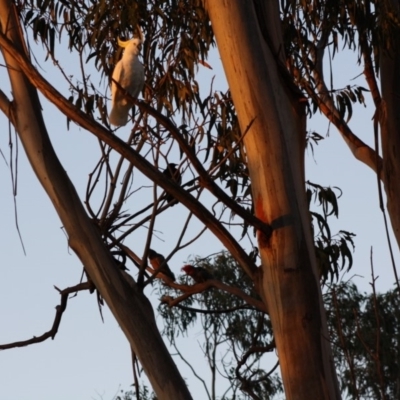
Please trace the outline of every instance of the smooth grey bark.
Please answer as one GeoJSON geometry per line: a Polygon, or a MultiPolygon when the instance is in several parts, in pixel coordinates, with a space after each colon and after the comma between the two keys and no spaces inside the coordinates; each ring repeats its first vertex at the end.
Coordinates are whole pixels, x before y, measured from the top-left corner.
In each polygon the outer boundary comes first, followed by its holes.
{"type": "MultiPolygon", "coordinates": [[[[93,224],[88,217],[78,196],[75,189],[55,154],[46,130],[36,89],[28,81],[20,69],[19,65],[7,52],[2,51],[7,66],[13,93],[12,110],[12,119],[32,167],[51,200],[68,234],[70,247],[75,251],[85,267],[86,271],[105,300],[125,334],[132,348],[138,357],[159,400],[185,400],[192,399],[189,391],[163,341],[156,325],[153,310],[147,298],[135,285],[130,286],[115,266],[114,261],[93,224]]],[[[13,3],[8,0],[0,0],[0,28],[21,52],[25,52],[22,33],[13,3]]]]}
{"type": "Polygon", "coordinates": [[[300,94],[295,89],[288,78],[284,67],[283,46],[280,29],[278,1],[207,0],[205,4],[208,11],[242,131],[247,133],[244,140],[252,186],[252,190],[256,216],[274,229],[270,238],[258,231],[257,237],[262,261],[261,275],[263,296],[267,301],[279,357],[286,398],[291,400],[328,399],[339,399],[340,395],[330,347],[326,320],[317,270],[310,219],[305,194],[304,169],[305,115],[300,94]]]}

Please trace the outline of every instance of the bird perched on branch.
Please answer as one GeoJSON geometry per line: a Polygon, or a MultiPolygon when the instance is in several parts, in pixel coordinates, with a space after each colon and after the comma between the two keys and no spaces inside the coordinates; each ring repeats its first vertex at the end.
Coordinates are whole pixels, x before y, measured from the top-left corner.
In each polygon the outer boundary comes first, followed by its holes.
{"type": "Polygon", "coordinates": [[[112,251],[110,252],[113,256],[115,263],[119,269],[124,270],[128,270],[127,266],[126,268],[126,263],[127,259],[126,255],[123,251],[117,250],[119,251],[112,251]],[[119,258],[120,256],[121,258],[121,259],[119,258]]]}
{"type": "Polygon", "coordinates": [[[114,81],[118,82],[121,87],[134,98],[137,98],[144,85],[144,68],[138,58],[142,43],[142,34],[140,38],[134,38],[127,41],[123,41],[118,38],[118,45],[125,49],[123,56],[118,62],[115,67],[112,76],[111,90],[112,94],[112,108],[109,117],[110,123],[117,126],[126,125],[128,118],[128,113],[132,107],[132,103],[124,95],[120,88],[116,85],[114,81]]]}
{"type": "MultiPolygon", "coordinates": [[[[163,175],[169,179],[173,180],[174,181],[179,185],[181,185],[182,179],[181,173],[179,169],[175,163],[169,163],[164,171],[163,170],[163,175]]],[[[165,198],[168,204],[172,202],[174,198],[171,194],[167,193],[165,196],[165,198]]]]}
{"type": "Polygon", "coordinates": [[[151,265],[155,271],[159,271],[161,273],[165,275],[174,281],[175,281],[175,276],[174,274],[169,267],[166,261],[164,256],[151,249],[150,248],[148,252],[148,256],[151,265]]]}
{"type": "Polygon", "coordinates": [[[191,265],[186,265],[181,268],[182,272],[183,271],[189,276],[197,283],[202,283],[208,280],[213,279],[214,279],[214,276],[204,268],[202,267],[195,267],[191,265]]]}

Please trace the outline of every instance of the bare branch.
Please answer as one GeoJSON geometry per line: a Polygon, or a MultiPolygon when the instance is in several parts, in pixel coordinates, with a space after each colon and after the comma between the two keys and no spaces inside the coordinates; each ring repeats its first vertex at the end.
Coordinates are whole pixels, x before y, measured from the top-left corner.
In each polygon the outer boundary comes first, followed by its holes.
{"type": "Polygon", "coordinates": [[[37,343],[43,342],[49,338],[54,339],[58,331],[62,316],[67,307],[68,297],[71,293],[75,293],[80,291],[89,290],[93,289],[93,282],[87,281],[71,287],[61,290],[55,287],[60,294],[61,298],[60,304],[56,308],[56,313],[52,328],[48,331],[38,337],[35,336],[31,339],[23,341],[15,342],[3,345],[0,345],[0,350],[4,350],[17,347],[22,347],[37,343]]]}
{"type": "Polygon", "coordinates": [[[176,345],[175,341],[173,344],[173,345],[178,355],[185,364],[189,367],[193,374],[202,384],[207,394],[209,400],[211,400],[211,396],[210,395],[205,381],[198,375],[193,367],[183,356],[176,345]]]}
{"type": "MultiPolygon", "coordinates": [[[[139,106],[142,110],[146,112],[154,118],[170,132],[178,143],[180,147],[185,153],[198,173],[201,185],[207,189],[216,197],[220,200],[235,213],[269,237],[272,232],[272,227],[251,214],[225,193],[211,178],[208,172],[204,169],[203,165],[197,157],[193,149],[185,140],[177,127],[173,123],[173,122],[161,113],[146,103],[139,101],[131,96],[121,87],[119,83],[114,80],[113,81],[122,92],[126,98],[134,104],[139,106]]],[[[245,136],[251,127],[251,126],[255,119],[253,119],[242,136],[241,141],[245,136]]]]}
{"type": "Polygon", "coordinates": [[[138,256],[128,247],[124,245],[120,244],[117,244],[135,264],[140,270],[140,265],[144,265],[144,270],[150,273],[151,277],[145,282],[145,285],[152,282],[155,278],[158,278],[164,281],[165,284],[169,286],[174,286],[173,281],[166,275],[159,271],[155,271],[154,269],[149,266],[148,266],[146,262],[143,263],[143,260],[138,256]]]}
{"type": "Polygon", "coordinates": [[[12,103],[8,98],[5,93],[1,90],[0,91],[0,109],[10,121],[14,124],[12,109],[12,103]]]}
{"type": "Polygon", "coordinates": [[[340,308],[338,302],[336,288],[332,292],[332,296],[333,302],[336,312],[337,330],[337,334],[340,342],[341,348],[344,354],[347,363],[349,368],[349,372],[350,378],[356,399],[359,399],[359,394],[357,385],[355,367],[354,363],[354,359],[349,348],[346,343],[346,341],[342,327],[342,318],[340,308]]]}
{"type": "MultiPolygon", "coordinates": [[[[0,33],[0,46],[14,58],[34,86],[41,91],[43,95],[73,121],[99,138],[113,148],[132,163],[136,168],[154,182],[172,195],[195,214],[198,219],[204,223],[225,246],[232,255],[239,263],[247,274],[251,277],[258,271],[252,260],[234,238],[206,208],[178,185],[170,180],[166,180],[163,174],[152,165],[148,161],[115,135],[70,103],[66,98],[44,79],[32,65],[25,55],[20,53],[14,46],[12,42],[2,33],[0,33]]],[[[154,109],[142,102],[136,102],[141,108],[150,113],[154,109]]],[[[158,115],[161,119],[175,129],[173,124],[164,115],[158,115]]],[[[267,226],[261,221],[258,228],[264,230],[267,226]]],[[[255,219],[249,213],[249,221],[255,219]]]]}
{"type": "Polygon", "coordinates": [[[372,282],[370,283],[372,287],[374,304],[374,310],[376,325],[375,331],[376,335],[375,348],[373,352],[376,370],[376,373],[378,377],[380,390],[382,399],[386,399],[385,392],[385,381],[383,372],[383,368],[381,364],[382,361],[380,357],[381,353],[381,327],[379,311],[379,304],[377,295],[376,290],[376,280],[378,279],[375,275],[373,261],[373,250],[371,246],[370,257],[372,282]]]}
{"type": "Polygon", "coordinates": [[[315,100],[316,100],[320,110],[326,116],[330,122],[334,124],[343,138],[356,159],[364,163],[368,166],[376,173],[381,170],[377,164],[377,158],[379,163],[383,162],[380,157],[376,158],[376,153],[372,148],[362,141],[359,137],[354,134],[348,125],[341,117],[335,105],[324,80],[323,69],[323,60],[325,48],[327,40],[327,35],[322,35],[322,36],[316,47],[315,56],[315,69],[313,70],[313,74],[316,84],[318,95],[316,95],[310,86],[306,84],[305,89],[310,96],[315,100]]]}
{"type": "Polygon", "coordinates": [[[163,296],[161,300],[164,303],[168,304],[169,308],[175,306],[187,298],[194,294],[200,293],[207,289],[214,287],[236,296],[244,300],[248,304],[265,313],[268,313],[267,309],[265,305],[262,301],[257,300],[247,294],[238,288],[227,285],[218,280],[214,279],[211,279],[204,282],[193,285],[183,285],[172,283],[168,285],[185,293],[175,299],[169,296],[163,296]]]}
{"type": "Polygon", "coordinates": [[[181,305],[177,304],[176,307],[183,310],[190,311],[202,314],[217,314],[228,313],[240,310],[244,310],[259,311],[254,308],[247,306],[243,305],[225,309],[215,310],[209,310],[199,309],[191,307],[181,305]]]}

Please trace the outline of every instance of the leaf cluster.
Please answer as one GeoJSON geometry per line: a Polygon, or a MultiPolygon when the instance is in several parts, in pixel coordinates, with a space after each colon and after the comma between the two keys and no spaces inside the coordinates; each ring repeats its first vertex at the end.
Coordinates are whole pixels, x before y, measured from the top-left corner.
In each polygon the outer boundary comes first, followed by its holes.
{"type": "Polygon", "coordinates": [[[338,198],[341,194],[340,190],[337,188],[324,187],[320,185],[307,181],[307,196],[310,208],[312,199],[321,207],[322,212],[310,211],[314,235],[315,249],[320,275],[322,282],[326,282],[329,278],[330,281],[338,280],[340,271],[347,267],[347,273],[353,265],[353,258],[351,249],[354,250],[353,233],[343,230],[333,235],[329,226],[328,220],[330,216],[338,217],[339,213],[338,202],[338,198]],[[336,195],[335,191],[340,193],[336,195]]]}
{"type": "MultiPolygon", "coordinates": [[[[203,94],[196,79],[200,69],[210,68],[206,60],[214,41],[209,19],[200,1],[164,0],[149,2],[142,0],[94,1],[27,0],[18,2],[18,10],[27,30],[32,32],[34,40],[41,42],[47,51],[47,55],[59,68],[69,87],[69,101],[88,115],[101,120],[104,125],[109,126],[106,105],[108,100],[101,83],[103,79],[108,84],[114,66],[122,54],[122,50],[117,48],[117,37],[128,39],[135,35],[143,35],[144,42],[141,57],[146,72],[143,98],[161,113],[168,116],[173,124],[178,127],[183,139],[201,161],[214,181],[229,191],[232,198],[241,203],[246,210],[252,213],[251,191],[246,163],[246,156],[241,142],[242,138],[230,93],[214,91],[212,81],[209,93],[203,94]],[[65,34],[68,40],[68,50],[72,57],[77,57],[81,76],[73,76],[57,62],[56,53],[62,46],[65,34]],[[87,73],[94,64],[103,78],[97,83],[99,74],[87,73]],[[60,46],[55,46],[56,41],[60,41],[60,46]]],[[[132,184],[133,169],[127,169],[120,198],[116,190],[103,189],[114,196],[113,200],[104,195],[105,200],[99,206],[90,202],[102,178],[106,185],[111,181],[114,186],[118,175],[110,172],[115,167],[109,163],[113,152],[105,146],[101,146],[102,158],[93,171],[87,190],[88,194],[87,205],[92,218],[103,228],[112,226],[112,232],[129,227],[124,233],[124,237],[138,227],[132,221],[138,213],[122,210],[121,205],[139,188],[132,184]],[[107,222],[101,220],[107,214],[107,222]]],[[[191,171],[191,165],[185,156],[185,151],[172,136],[171,132],[144,112],[139,112],[128,142],[133,145],[158,167],[178,160],[170,155],[179,152],[181,171],[191,171]]],[[[248,224],[244,220],[242,238],[247,232],[248,224]]],[[[197,174],[191,174],[192,187],[197,174]]],[[[200,193],[202,189],[198,186],[191,189],[200,193]]]]}
{"type": "Polygon", "coordinates": [[[339,374],[341,389],[351,399],[367,398],[380,399],[394,399],[400,396],[398,381],[400,371],[399,367],[400,331],[399,293],[395,290],[382,294],[368,294],[359,292],[353,283],[341,283],[330,288],[325,297],[328,318],[335,359],[339,374]]]}
{"type": "MultiPolygon", "coordinates": [[[[167,308],[164,304],[160,305],[159,310],[164,319],[164,333],[173,344],[179,334],[189,335],[189,330],[197,322],[201,323],[204,332],[205,340],[203,350],[206,357],[211,361],[213,352],[217,348],[226,353],[222,358],[221,367],[224,371],[224,377],[230,381],[232,388],[238,387],[246,393],[252,393],[262,398],[269,397],[282,392],[283,388],[280,379],[272,373],[268,374],[260,364],[263,354],[274,349],[271,324],[267,315],[244,304],[242,300],[229,293],[214,289],[210,289],[186,299],[179,307],[167,308]]],[[[207,269],[217,279],[228,285],[235,286],[254,298],[258,299],[253,282],[244,273],[232,257],[224,252],[206,259],[193,259],[191,264],[207,269]]],[[[160,287],[160,295],[173,295],[173,290],[166,287],[160,287]]],[[[180,283],[190,283],[191,278],[180,276],[180,283]]]]}
{"type": "Polygon", "coordinates": [[[154,392],[150,390],[150,389],[146,384],[142,384],[137,388],[133,391],[130,390],[125,392],[121,391],[121,395],[116,396],[113,400],[157,400],[157,398],[154,392]]]}
{"type": "Polygon", "coordinates": [[[320,96],[330,96],[334,101],[336,110],[343,121],[349,122],[353,114],[353,105],[357,103],[365,105],[364,93],[367,89],[359,85],[347,85],[343,88],[334,87],[332,72],[329,80],[330,90],[321,87],[322,71],[318,66],[322,61],[324,50],[328,49],[331,69],[331,61],[340,50],[347,49],[358,52],[357,62],[360,64],[363,57],[374,62],[375,73],[379,71],[379,57],[382,52],[393,51],[393,37],[394,29],[398,27],[398,13],[388,0],[381,2],[360,0],[344,1],[336,1],[302,0],[298,1],[285,0],[281,1],[281,16],[286,54],[290,72],[299,87],[309,99],[310,116],[318,110],[320,96]]]}
{"type": "MultiPolygon", "coordinates": [[[[122,54],[122,49],[117,49],[117,37],[128,39],[134,36],[144,36],[143,57],[146,74],[146,97],[157,98],[170,113],[174,112],[175,106],[184,116],[193,114],[192,104],[197,102],[198,86],[194,79],[196,66],[206,58],[210,47],[214,42],[209,20],[203,8],[198,0],[184,1],[166,0],[154,2],[148,2],[143,0],[91,1],[26,0],[18,3],[23,22],[32,30],[34,40],[40,40],[47,50],[50,57],[55,58],[55,43],[57,39],[61,42],[63,34],[67,34],[69,51],[87,55],[81,62],[85,64],[93,59],[95,67],[109,80],[114,66],[122,54]]],[[[75,96],[82,97],[81,93],[75,93],[75,96]]]]}

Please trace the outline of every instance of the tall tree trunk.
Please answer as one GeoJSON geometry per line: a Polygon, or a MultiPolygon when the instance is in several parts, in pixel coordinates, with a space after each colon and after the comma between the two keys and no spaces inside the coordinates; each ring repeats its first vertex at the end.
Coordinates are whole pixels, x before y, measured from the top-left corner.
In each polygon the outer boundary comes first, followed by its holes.
{"type": "MultiPolygon", "coordinates": [[[[395,33],[393,32],[395,28],[392,27],[391,37],[392,43],[390,50],[381,50],[380,70],[382,97],[382,103],[380,112],[381,132],[383,163],[383,177],[385,190],[387,197],[387,205],[394,233],[399,247],[400,247],[400,108],[399,110],[400,100],[400,29],[396,28],[395,33]]],[[[400,8],[398,0],[392,0],[391,3],[394,12],[399,18],[400,14],[400,8]]]]}
{"type": "Polygon", "coordinates": [[[258,231],[258,241],[262,262],[262,284],[263,296],[267,301],[280,361],[281,371],[287,399],[339,399],[340,395],[329,342],[327,326],[316,265],[311,227],[305,193],[304,170],[305,117],[301,96],[297,93],[285,71],[282,39],[280,29],[278,1],[208,0],[204,2],[208,11],[242,131],[247,133],[244,139],[252,187],[256,216],[273,227],[272,237],[266,237],[258,231]]]}
{"type": "MultiPolygon", "coordinates": [[[[12,104],[12,120],[32,167],[51,200],[65,228],[69,238],[69,244],[79,257],[91,279],[105,300],[125,334],[132,348],[138,357],[159,400],[189,400],[191,396],[162,339],[156,325],[153,310],[148,300],[139,288],[134,285],[130,286],[117,269],[112,258],[93,224],[88,217],[74,188],[53,149],[43,120],[37,91],[27,80],[14,59],[5,50],[3,54],[8,70],[14,98],[12,104]]],[[[14,5],[10,0],[0,0],[0,28],[21,52],[25,51],[22,32],[14,5]]]]}

